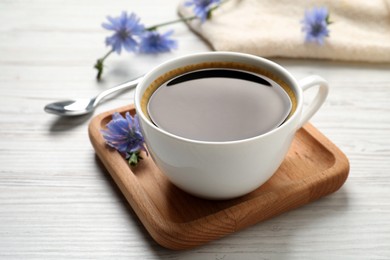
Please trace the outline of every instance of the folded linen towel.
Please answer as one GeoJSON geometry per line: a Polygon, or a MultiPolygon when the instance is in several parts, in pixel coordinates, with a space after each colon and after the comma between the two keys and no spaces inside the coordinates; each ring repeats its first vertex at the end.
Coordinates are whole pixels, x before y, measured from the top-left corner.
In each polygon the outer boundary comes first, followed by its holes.
{"type": "MultiPolygon", "coordinates": [[[[293,1],[283,0],[228,0],[212,13],[212,19],[202,23],[197,19],[188,22],[189,26],[211,44],[214,49],[220,51],[235,51],[248,53],[266,57],[318,58],[327,59],[353,61],[390,62],[390,0],[318,0],[314,1],[300,0],[293,1]],[[315,7],[328,7],[330,19],[333,23],[328,27],[330,32],[323,45],[319,45],[311,42],[305,43],[305,35],[301,30],[304,11],[315,7]]],[[[192,15],[192,8],[184,5],[185,0],[179,6],[179,14],[185,17],[192,15]]]]}

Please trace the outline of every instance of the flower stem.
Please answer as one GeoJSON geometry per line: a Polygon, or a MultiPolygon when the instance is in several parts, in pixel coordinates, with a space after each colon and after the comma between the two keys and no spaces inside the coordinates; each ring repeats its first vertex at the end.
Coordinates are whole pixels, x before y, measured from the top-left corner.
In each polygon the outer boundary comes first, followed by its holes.
{"type": "Polygon", "coordinates": [[[128,162],[130,166],[135,166],[137,165],[139,161],[143,159],[140,155],[140,153],[138,150],[137,152],[129,153],[129,155],[128,162]]]}
{"type": "Polygon", "coordinates": [[[176,23],[188,21],[190,21],[197,18],[197,16],[189,16],[191,17],[187,17],[174,20],[162,23],[152,26],[146,28],[146,30],[151,31],[156,30],[157,28],[169,25],[176,23]]]}
{"type": "Polygon", "coordinates": [[[330,15],[328,14],[325,21],[326,21],[327,25],[329,25],[333,23],[334,22],[330,21],[330,15]]]}
{"type": "MultiPolygon", "coordinates": [[[[170,21],[166,22],[151,26],[146,28],[146,30],[151,31],[156,30],[157,28],[169,25],[176,23],[189,21],[199,18],[195,15],[187,17],[186,17],[170,21]]],[[[213,7],[208,11],[208,19],[212,18],[211,17],[211,13],[216,9],[222,4],[226,1],[222,1],[221,4],[213,7]]]]}
{"type": "Polygon", "coordinates": [[[102,72],[103,74],[103,70],[104,64],[103,66],[104,61],[113,51],[113,49],[110,50],[110,51],[105,54],[102,58],[98,59],[95,65],[93,66],[98,70],[97,77],[96,75],[97,80],[100,80],[101,78],[102,72]]]}

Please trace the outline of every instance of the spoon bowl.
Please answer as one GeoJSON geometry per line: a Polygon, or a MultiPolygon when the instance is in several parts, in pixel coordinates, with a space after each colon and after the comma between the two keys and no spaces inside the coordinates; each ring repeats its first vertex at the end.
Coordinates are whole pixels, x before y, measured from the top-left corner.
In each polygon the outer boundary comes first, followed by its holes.
{"type": "Polygon", "coordinates": [[[61,116],[73,116],[84,115],[92,112],[95,108],[93,104],[94,100],[95,99],[78,99],[74,100],[67,100],[56,102],[49,104],[44,107],[44,111],[48,113],[55,114],[61,116]]]}

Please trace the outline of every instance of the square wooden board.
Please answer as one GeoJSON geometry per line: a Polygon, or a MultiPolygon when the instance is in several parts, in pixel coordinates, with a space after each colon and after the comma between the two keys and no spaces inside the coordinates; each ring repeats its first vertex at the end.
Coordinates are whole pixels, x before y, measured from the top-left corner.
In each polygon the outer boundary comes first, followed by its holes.
{"type": "Polygon", "coordinates": [[[115,150],[107,146],[100,132],[111,119],[111,115],[115,112],[136,114],[133,104],[103,113],[93,118],[89,126],[89,136],[92,144],[97,154],[137,215],[152,237],[161,245],[168,248],[178,250],[191,248],[219,238],[308,203],[334,192],[342,186],[348,177],[349,169],[349,162],[346,156],[331,142],[314,127],[308,123],[298,131],[289,152],[281,166],[271,179],[256,190],[242,197],[236,199],[220,201],[205,200],[189,195],[172,184],[160,171],[154,164],[152,159],[143,154],[144,159],[135,167],[130,167],[125,159],[115,150]]]}

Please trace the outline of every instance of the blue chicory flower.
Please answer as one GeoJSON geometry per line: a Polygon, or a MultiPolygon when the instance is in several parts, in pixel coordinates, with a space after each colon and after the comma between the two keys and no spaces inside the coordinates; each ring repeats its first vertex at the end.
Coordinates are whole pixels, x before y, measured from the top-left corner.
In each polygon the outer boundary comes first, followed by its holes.
{"type": "Polygon", "coordinates": [[[121,55],[122,49],[130,52],[153,53],[167,52],[177,47],[177,42],[169,37],[172,35],[172,31],[160,34],[155,30],[160,27],[170,25],[175,23],[189,21],[195,19],[200,19],[202,23],[211,17],[212,12],[222,3],[222,0],[188,0],[185,3],[186,6],[193,6],[193,11],[194,15],[187,17],[159,24],[145,28],[143,24],[140,23],[140,19],[133,13],[128,15],[124,10],[121,15],[113,18],[109,16],[107,16],[108,23],[103,23],[102,27],[108,30],[114,31],[113,35],[105,38],[106,45],[112,48],[103,56],[96,61],[94,68],[97,69],[96,79],[100,81],[104,68],[104,61],[114,52],[121,55]]]}
{"type": "Polygon", "coordinates": [[[305,32],[305,42],[315,42],[323,46],[325,37],[328,37],[329,35],[328,25],[330,24],[329,19],[329,15],[327,7],[317,7],[319,8],[314,7],[313,9],[305,11],[304,19],[301,21],[302,25],[302,31],[305,32]]]}
{"type": "Polygon", "coordinates": [[[118,17],[113,18],[109,16],[107,18],[110,23],[103,23],[102,26],[105,29],[114,31],[114,34],[111,36],[106,38],[106,45],[112,47],[112,50],[120,54],[123,47],[127,51],[135,51],[138,44],[134,36],[141,35],[145,30],[144,26],[140,23],[140,19],[135,15],[137,14],[132,13],[128,16],[127,12],[122,12],[122,14],[118,17]]]}
{"type": "Polygon", "coordinates": [[[139,47],[139,52],[144,53],[149,53],[151,54],[167,52],[171,51],[173,49],[177,48],[177,41],[173,40],[174,39],[168,38],[173,34],[173,30],[171,30],[165,33],[161,34],[154,30],[152,31],[148,31],[144,33],[141,37],[141,41],[139,47]]]}
{"type": "Polygon", "coordinates": [[[128,159],[130,164],[135,165],[139,159],[143,159],[139,156],[140,150],[146,151],[144,144],[144,138],[142,134],[140,129],[139,120],[137,115],[134,116],[134,118],[127,112],[123,118],[120,113],[116,112],[112,115],[112,119],[106,126],[108,130],[101,130],[102,134],[108,145],[116,149],[128,159]]]}
{"type": "Polygon", "coordinates": [[[194,14],[199,18],[200,18],[202,23],[206,21],[210,14],[210,12],[214,6],[216,6],[220,4],[221,0],[189,0],[184,4],[187,6],[193,6],[194,14]]]}

